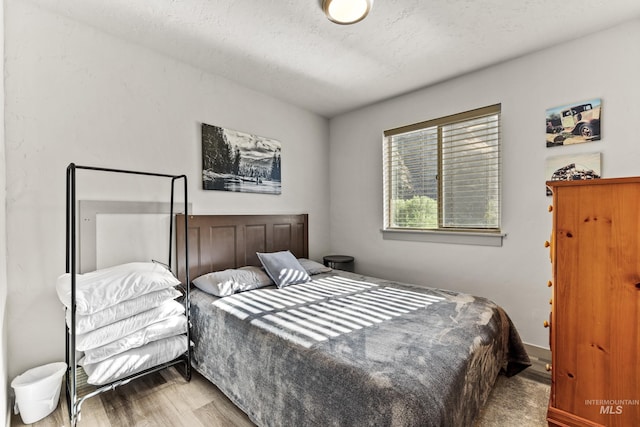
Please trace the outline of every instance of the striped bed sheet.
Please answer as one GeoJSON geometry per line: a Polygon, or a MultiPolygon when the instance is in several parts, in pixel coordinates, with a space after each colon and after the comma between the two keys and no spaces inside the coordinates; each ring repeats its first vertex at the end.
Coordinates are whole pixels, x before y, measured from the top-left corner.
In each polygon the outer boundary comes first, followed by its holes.
{"type": "Polygon", "coordinates": [[[259,426],[363,426],[368,425],[429,426],[471,425],[485,401],[500,370],[510,375],[528,367],[529,361],[521,341],[507,314],[497,305],[483,298],[432,288],[425,288],[333,270],[329,273],[313,276],[311,282],[279,289],[265,288],[218,298],[195,289],[191,297],[194,349],[193,358],[194,368],[215,384],[259,426]]]}
{"type": "Polygon", "coordinates": [[[381,286],[340,276],[331,276],[317,279],[309,283],[290,286],[282,289],[263,289],[237,294],[216,300],[213,305],[242,319],[250,318],[249,323],[307,348],[317,343],[380,323],[443,300],[442,296],[426,295],[389,286],[381,286]]]}

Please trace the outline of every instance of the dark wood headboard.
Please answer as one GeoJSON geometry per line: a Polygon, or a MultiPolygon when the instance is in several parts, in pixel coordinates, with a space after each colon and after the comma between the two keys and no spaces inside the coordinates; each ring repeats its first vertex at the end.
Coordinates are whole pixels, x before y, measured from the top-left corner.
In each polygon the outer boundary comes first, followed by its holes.
{"type": "MultiPolygon", "coordinates": [[[[269,252],[289,250],[297,257],[308,258],[308,213],[297,215],[189,215],[188,220],[189,272],[190,280],[209,272],[250,265],[261,266],[255,252],[269,252]]],[[[184,215],[176,215],[176,251],[177,259],[176,263],[178,278],[184,282],[185,273],[184,256],[185,246],[184,225],[184,215]]]]}

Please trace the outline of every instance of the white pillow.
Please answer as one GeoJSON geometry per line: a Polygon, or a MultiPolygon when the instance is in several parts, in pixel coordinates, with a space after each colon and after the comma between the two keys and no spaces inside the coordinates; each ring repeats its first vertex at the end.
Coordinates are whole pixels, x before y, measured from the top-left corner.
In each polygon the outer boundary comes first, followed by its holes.
{"type": "Polygon", "coordinates": [[[282,251],[271,253],[256,253],[267,273],[276,284],[280,288],[295,284],[305,283],[311,280],[308,274],[298,261],[290,251],[282,251]]]}
{"type": "MultiPolygon", "coordinates": [[[[146,263],[138,262],[120,265],[83,274],[77,274],[76,279],[76,314],[86,315],[91,314],[124,301],[155,291],[175,286],[180,283],[167,268],[160,264],[151,262],[146,263]]],[[[67,273],[58,278],[56,286],[59,299],[67,307],[71,308],[71,275],[67,273]]]]}
{"type": "Polygon", "coordinates": [[[85,352],[85,356],[79,362],[80,365],[95,363],[105,360],[108,358],[134,348],[140,347],[151,342],[177,335],[186,333],[187,329],[187,319],[185,315],[178,315],[168,319],[155,323],[115,341],[85,352]]]}
{"type": "MultiPolygon", "coordinates": [[[[175,288],[168,288],[149,293],[133,299],[127,300],[92,314],[88,315],[82,315],[76,314],[76,334],[83,334],[142,312],[157,307],[166,302],[175,299],[183,294],[175,288]]],[[[67,325],[71,326],[71,311],[67,308],[66,313],[67,325]]]]}
{"type": "Polygon", "coordinates": [[[185,312],[185,306],[177,301],[171,300],[157,307],[92,331],[84,334],[76,334],[76,349],[80,351],[85,351],[99,347],[114,341],[154,323],[161,321],[185,312]]]}
{"type": "Polygon", "coordinates": [[[186,335],[179,335],[152,342],[144,346],[129,350],[100,362],[93,364],[86,364],[83,368],[88,376],[87,382],[96,385],[103,385],[134,374],[144,370],[170,361],[187,351],[187,340],[186,335]]]}
{"type": "Polygon", "coordinates": [[[269,286],[274,284],[267,274],[259,267],[252,266],[248,266],[237,269],[229,269],[210,273],[200,276],[192,281],[195,286],[203,291],[216,296],[222,297],[245,291],[269,286]]]}

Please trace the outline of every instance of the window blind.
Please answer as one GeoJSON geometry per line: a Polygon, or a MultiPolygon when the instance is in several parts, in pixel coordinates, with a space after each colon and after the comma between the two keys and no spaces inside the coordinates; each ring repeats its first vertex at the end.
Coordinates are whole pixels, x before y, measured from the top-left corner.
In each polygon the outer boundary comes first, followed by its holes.
{"type": "Polygon", "coordinates": [[[467,112],[386,131],[384,135],[384,197],[385,229],[402,229],[495,230],[500,230],[500,174],[501,170],[500,153],[500,104],[467,112]]]}

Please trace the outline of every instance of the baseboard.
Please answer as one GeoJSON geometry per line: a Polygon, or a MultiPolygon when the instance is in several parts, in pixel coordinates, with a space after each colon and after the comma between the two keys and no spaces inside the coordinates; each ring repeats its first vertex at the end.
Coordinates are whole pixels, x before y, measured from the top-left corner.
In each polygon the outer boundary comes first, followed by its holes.
{"type": "Polygon", "coordinates": [[[550,384],[551,380],[551,375],[549,371],[547,371],[547,365],[551,363],[551,350],[525,343],[524,345],[532,364],[529,368],[522,372],[522,375],[537,381],[550,384]]]}
{"type": "Polygon", "coordinates": [[[525,348],[530,357],[543,360],[550,361],[551,359],[551,352],[549,349],[530,344],[524,343],[525,348]]]}

